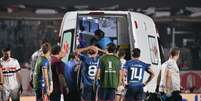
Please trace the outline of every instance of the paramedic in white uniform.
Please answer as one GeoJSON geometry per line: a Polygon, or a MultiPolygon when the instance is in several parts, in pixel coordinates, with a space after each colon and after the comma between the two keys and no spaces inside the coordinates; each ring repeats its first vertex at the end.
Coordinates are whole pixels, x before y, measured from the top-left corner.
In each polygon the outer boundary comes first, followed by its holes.
{"type": "Polygon", "coordinates": [[[170,101],[182,101],[182,98],[180,94],[179,95],[180,91],[180,87],[181,89],[180,82],[180,75],[179,71],[180,72],[177,64],[177,60],[179,59],[180,54],[180,50],[177,48],[172,48],[170,52],[170,54],[169,58],[166,62],[162,64],[161,79],[159,91],[162,92],[164,92],[167,96],[168,97],[167,100],[170,101]]]}

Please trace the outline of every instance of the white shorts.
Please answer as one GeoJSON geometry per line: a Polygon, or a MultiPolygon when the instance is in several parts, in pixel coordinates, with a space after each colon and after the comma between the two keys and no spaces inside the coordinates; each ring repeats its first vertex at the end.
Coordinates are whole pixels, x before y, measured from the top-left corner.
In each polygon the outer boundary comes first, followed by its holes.
{"type": "Polygon", "coordinates": [[[1,90],[1,97],[3,100],[4,101],[8,101],[9,97],[11,97],[12,101],[19,101],[20,97],[20,95],[19,88],[13,89],[9,89],[3,88],[3,90],[1,90]]]}
{"type": "Polygon", "coordinates": [[[125,95],[125,90],[126,90],[124,86],[122,85],[120,86],[118,86],[116,93],[116,95],[125,95]]]}

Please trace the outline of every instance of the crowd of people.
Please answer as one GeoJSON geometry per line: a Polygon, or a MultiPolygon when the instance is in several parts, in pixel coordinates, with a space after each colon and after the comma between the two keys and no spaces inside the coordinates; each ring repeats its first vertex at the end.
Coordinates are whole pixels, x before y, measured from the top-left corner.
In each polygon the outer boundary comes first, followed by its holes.
{"type": "MultiPolygon", "coordinates": [[[[117,49],[117,46],[112,42],[105,44],[105,39],[101,39],[98,37],[93,40],[92,45],[86,47],[84,46],[77,48],[74,52],[70,53],[68,61],[61,60],[66,56],[66,50],[62,49],[62,47],[58,45],[51,46],[47,40],[43,40],[41,44],[41,48],[32,55],[32,71],[30,84],[32,85],[36,97],[36,101],[60,101],[62,97],[64,101],[145,101],[145,94],[143,88],[152,80],[154,76],[154,72],[151,68],[151,64],[148,64],[140,60],[141,49],[137,48],[132,49],[132,57],[129,61],[124,59],[125,55],[125,51],[122,49],[117,49]],[[143,82],[144,74],[146,71],[149,75],[148,79],[143,82]]],[[[9,48],[5,48],[2,50],[3,56],[0,60],[1,72],[1,79],[3,79],[1,83],[1,101],[8,101],[10,97],[14,101],[20,101],[20,95],[23,90],[21,84],[21,78],[19,75],[20,71],[20,67],[17,59],[11,58],[11,51],[9,48]]],[[[180,87],[179,69],[176,63],[179,57],[180,52],[178,48],[173,48],[170,53],[170,59],[162,65],[161,78],[159,87],[159,91],[164,93],[165,97],[163,99],[166,101],[181,101],[181,96],[179,95],[180,87]]],[[[96,36],[102,36],[103,31],[99,30],[95,32],[96,36]]]]}

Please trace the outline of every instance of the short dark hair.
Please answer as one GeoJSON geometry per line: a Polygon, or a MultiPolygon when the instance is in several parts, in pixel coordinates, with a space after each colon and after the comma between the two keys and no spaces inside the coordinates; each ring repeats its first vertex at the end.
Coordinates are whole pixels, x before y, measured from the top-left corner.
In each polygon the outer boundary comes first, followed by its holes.
{"type": "Polygon", "coordinates": [[[80,27],[81,32],[82,31],[86,30],[85,29],[85,28],[82,24],[80,27]]]}
{"type": "Polygon", "coordinates": [[[44,43],[49,43],[49,40],[47,38],[43,38],[41,41],[41,45],[46,44],[44,43]]]}
{"type": "Polygon", "coordinates": [[[107,51],[110,53],[115,53],[116,51],[116,45],[113,43],[109,43],[107,46],[107,51]]]}
{"type": "Polygon", "coordinates": [[[51,47],[49,43],[46,43],[42,44],[42,52],[45,54],[52,49],[51,48],[51,47]]]}
{"type": "Polygon", "coordinates": [[[2,52],[7,52],[12,50],[8,47],[6,47],[2,49],[2,52]]]}
{"type": "Polygon", "coordinates": [[[95,34],[96,35],[100,37],[100,38],[104,37],[105,33],[101,30],[99,29],[94,32],[95,34]]]}
{"type": "Polygon", "coordinates": [[[71,59],[75,59],[76,57],[77,55],[78,57],[78,53],[77,52],[73,52],[69,54],[69,61],[71,59]]]}
{"type": "Polygon", "coordinates": [[[140,54],[141,52],[139,48],[134,48],[132,51],[132,56],[135,58],[139,58],[140,56],[140,54]]]}
{"type": "Polygon", "coordinates": [[[118,56],[121,57],[125,56],[125,54],[126,54],[124,49],[119,49],[119,51],[118,56]]]}
{"type": "Polygon", "coordinates": [[[180,49],[178,48],[173,48],[170,50],[170,54],[169,52],[170,56],[172,56],[173,57],[178,55],[180,53],[180,49]]]}
{"type": "Polygon", "coordinates": [[[51,53],[54,55],[60,54],[58,53],[61,51],[61,47],[58,45],[54,45],[51,50],[51,53]]]}

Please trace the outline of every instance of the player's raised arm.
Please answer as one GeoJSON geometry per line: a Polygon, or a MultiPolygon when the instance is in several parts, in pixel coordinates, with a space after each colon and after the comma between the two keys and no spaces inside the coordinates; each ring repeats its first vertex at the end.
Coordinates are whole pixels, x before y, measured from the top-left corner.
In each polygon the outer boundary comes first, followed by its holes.
{"type": "Polygon", "coordinates": [[[89,46],[84,48],[80,48],[75,51],[79,54],[83,52],[85,52],[89,50],[93,50],[99,52],[97,51],[104,53],[105,53],[107,52],[103,50],[93,45],[91,46],[89,46]]]}
{"type": "Polygon", "coordinates": [[[81,53],[87,51],[93,47],[89,46],[88,47],[76,49],[76,53],[80,54],[81,53]]]}

